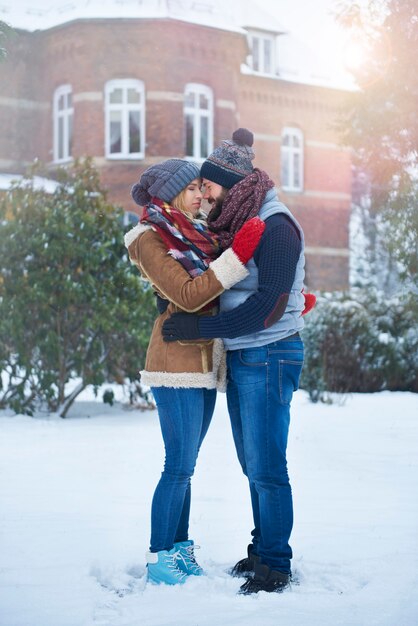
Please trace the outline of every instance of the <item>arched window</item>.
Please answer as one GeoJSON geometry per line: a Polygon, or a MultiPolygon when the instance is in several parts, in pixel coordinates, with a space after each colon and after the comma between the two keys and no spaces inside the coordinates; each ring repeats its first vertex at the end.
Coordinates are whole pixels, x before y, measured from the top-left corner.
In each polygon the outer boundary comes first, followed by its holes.
{"type": "Polygon", "coordinates": [[[55,162],[64,162],[70,160],[72,156],[73,122],[73,116],[74,112],[72,98],[72,89],[71,85],[63,85],[55,89],[53,101],[53,124],[54,128],[53,137],[53,157],[55,162]]]}
{"type": "Polygon", "coordinates": [[[105,153],[107,158],[122,159],[135,159],[144,158],[145,148],[145,100],[144,85],[142,81],[131,79],[113,80],[106,83],[105,90],[105,121],[106,127],[105,138],[106,144],[105,153]]]}
{"type": "Polygon", "coordinates": [[[212,90],[208,87],[202,84],[190,83],[185,87],[184,106],[184,111],[186,135],[185,140],[185,151],[186,157],[198,161],[203,161],[213,150],[213,97],[212,90]]]}
{"type": "Polygon", "coordinates": [[[301,130],[297,128],[286,127],[282,132],[281,155],[281,185],[283,190],[290,191],[303,191],[303,134],[301,130]]]}

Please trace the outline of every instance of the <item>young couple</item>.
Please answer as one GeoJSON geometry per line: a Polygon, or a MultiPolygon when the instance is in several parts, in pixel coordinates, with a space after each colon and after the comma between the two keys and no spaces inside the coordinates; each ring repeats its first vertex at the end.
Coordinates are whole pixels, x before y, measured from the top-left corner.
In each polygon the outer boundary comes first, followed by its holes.
{"type": "Polygon", "coordinates": [[[231,569],[232,575],[246,577],[239,593],[275,592],[284,590],[290,585],[292,552],[289,543],[293,520],[292,494],[287,471],[286,452],[292,394],[297,389],[303,362],[303,344],[298,332],[303,328],[302,315],[313,306],[314,298],[303,294],[304,264],[304,238],[302,229],[290,212],[278,199],[274,184],[265,172],[253,167],[253,134],[245,129],[237,129],[230,140],[223,141],[199,168],[187,160],[171,159],[147,169],[132,190],[133,199],[144,208],[140,223],[124,236],[131,260],[156,291],[159,314],[154,325],[141,378],[143,383],[150,386],[156,401],[165,448],[165,465],[152,501],[150,550],[147,554],[147,577],[154,583],[183,584],[190,575],[199,576],[204,573],[195,558],[193,541],[188,536],[191,490],[190,484],[199,450],[213,415],[217,389],[226,390],[228,407],[237,454],[244,473],[248,478],[255,526],[246,556],[231,569]],[[203,197],[213,206],[207,219],[199,213],[203,197]]]}

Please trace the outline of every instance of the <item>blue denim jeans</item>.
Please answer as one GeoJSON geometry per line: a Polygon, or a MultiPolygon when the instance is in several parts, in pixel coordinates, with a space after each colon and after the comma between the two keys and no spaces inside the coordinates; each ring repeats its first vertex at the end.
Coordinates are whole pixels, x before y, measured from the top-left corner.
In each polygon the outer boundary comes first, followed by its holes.
{"type": "Polygon", "coordinates": [[[165,460],[164,469],[153,496],[151,514],[151,534],[150,551],[171,550],[175,542],[186,541],[188,536],[191,494],[191,481],[200,447],[208,429],[214,410],[216,399],[216,389],[204,389],[153,387],[152,391],[156,402],[165,449],[165,460]]]}
{"type": "Polygon", "coordinates": [[[303,341],[299,338],[278,341],[264,346],[231,351],[227,352],[228,378],[227,395],[228,407],[237,454],[244,473],[248,477],[254,521],[253,538],[253,551],[260,556],[261,561],[275,570],[290,574],[290,561],[292,554],[289,540],[293,524],[293,503],[287,468],[286,452],[290,419],[290,405],[293,393],[298,387],[304,356],[303,341]]]}

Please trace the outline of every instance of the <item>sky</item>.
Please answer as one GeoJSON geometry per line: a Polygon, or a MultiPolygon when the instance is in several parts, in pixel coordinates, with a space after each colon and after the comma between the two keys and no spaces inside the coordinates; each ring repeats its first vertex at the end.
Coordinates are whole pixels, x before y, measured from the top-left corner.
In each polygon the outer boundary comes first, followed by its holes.
{"type": "MultiPolygon", "coordinates": [[[[345,52],[349,36],[338,24],[335,18],[335,14],[342,3],[340,0],[257,0],[258,4],[267,10],[292,32],[300,45],[313,51],[324,71],[336,77],[337,81],[348,86],[352,85],[352,80],[345,67],[345,52]]],[[[361,4],[361,0],[355,4],[361,4]]]]}
{"type": "MultiPolygon", "coordinates": [[[[323,82],[324,77],[331,78],[336,86],[350,86],[352,82],[345,69],[343,60],[346,35],[337,24],[332,14],[342,0],[249,0],[247,5],[256,11],[257,5],[271,14],[290,35],[284,35],[279,39],[282,55],[281,60],[285,62],[290,70],[290,78],[292,73],[305,77],[310,75],[323,82]]],[[[20,26],[19,20],[28,19],[28,12],[35,11],[34,19],[39,23],[39,18],[36,14],[36,9],[46,10],[55,7],[55,13],[71,13],[71,7],[75,5],[92,6],[95,0],[74,0],[53,2],[53,0],[0,0],[0,18],[10,22],[13,15],[13,24],[20,26]]],[[[131,0],[114,0],[115,9],[121,11],[135,8],[135,2],[131,0]]],[[[229,0],[228,11],[233,7],[236,12],[242,10],[243,3],[239,0],[229,0]]],[[[105,0],[102,6],[108,7],[112,0],[105,0]]],[[[223,3],[218,1],[218,8],[223,3]]]]}

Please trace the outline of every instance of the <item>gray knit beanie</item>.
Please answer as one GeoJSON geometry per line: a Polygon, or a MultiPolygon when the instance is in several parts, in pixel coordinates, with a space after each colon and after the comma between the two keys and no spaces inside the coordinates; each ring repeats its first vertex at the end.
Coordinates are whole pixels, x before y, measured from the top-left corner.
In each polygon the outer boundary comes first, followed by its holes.
{"type": "Polygon", "coordinates": [[[215,149],[212,153],[202,165],[200,172],[201,176],[226,188],[229,189],[253,171],[253,166],[251,162],[255,157],[252,147],[254,138],[252,133],[248,130],[244,128],[240,128],[232,134],[232,140],[224,140],[219,147],[215,149]]]}
{"type": "Polygon", "coordinates": [[[145,170],[141,176],[139,182],[132,187],[131,194],[133,199],[138,205],[143,206],[150,202],[152,197],[156,197],[166,202],[170,202],[193,180],[200,177],[199,167],[192,162],[180,159],[169,159],[161,163],[154,165],[145,170]]]}

